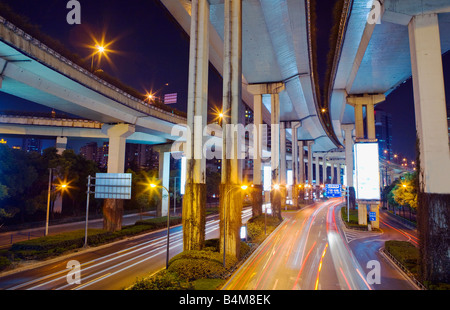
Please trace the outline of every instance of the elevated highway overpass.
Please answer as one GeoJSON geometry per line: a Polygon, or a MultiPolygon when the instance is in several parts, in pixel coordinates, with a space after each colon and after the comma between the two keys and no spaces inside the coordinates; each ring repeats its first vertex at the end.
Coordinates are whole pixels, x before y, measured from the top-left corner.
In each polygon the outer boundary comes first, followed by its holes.
{"type": "Polygon", "coordinates": [[[423,195],[420,208],[422,221],[422,240],[424,247],[424,277],[433,281],[449,281],[448,276],[443,276],[450,266],[449,241],[442,239],[450,225],[448,204],[450,200],[450,153],[448,139],[446,99],[443,75],[442,56],[450,50],[450,2],[445,0],[377,0],[373,1],[359,0],[345,0],[341,18],[337,43],[328,93],[329,107],[333,128],[341,145],[345,145],[347,155],[347,168],[351,164],[351,151],[353,142],[375,141],[374,106],[382,101],[400,85],[412,77],[417,136],[419,144],[420,167],[419,176],[423,195]],[[439,251],[439,244],[446,244],[445,249],[439,251]],[[364,127],[364,114],[367,120],[364,127]]]}

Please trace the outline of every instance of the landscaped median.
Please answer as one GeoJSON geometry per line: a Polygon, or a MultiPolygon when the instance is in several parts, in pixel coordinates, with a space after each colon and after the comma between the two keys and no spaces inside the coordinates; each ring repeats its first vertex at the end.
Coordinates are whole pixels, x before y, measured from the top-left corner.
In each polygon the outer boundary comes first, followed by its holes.
{"type": "MultiPolygon", "coordinates": [[[[10,249],[0,250],[0,271],[16,266],[19,262],[30,260],[41,260],[60,255],[70,251],[76,251],[84,246],[85,234],[85,229],[37,238],[25,241],[18,242],[12,245],[10,249]]],[[[129,237],[149,232],[167,227],[167,217],[156,218],[138,221],[134,225],[124,226],[121,230],[114,232],[110,232],[99,229],[88,229],[88,246],[96,246],[129,237]]],[[[181,217],[171,217],[170,222],[170,226],[181,224],[181,217]]]]}
{"type": "Polygon", "coordinates": [[[247,242],[241,242],[240,255],[240,261],[236,260],[233,256],[226,256],[226,267],[223,266],[223,254],[220,253],[219,245],[220,243],[219,239],[214,239],[206,240],[204,249],[200,251],[186,251],[177,255],[170,260],[168,269],[161,270],[155,274],[139,279],[128,288],[128,290],[214,290],[220,288],[226,281],[237,267],[266,239],[265,229],[268,236],[282,221],[271,216],[265,217],[262,215],[251,219],[247,223],[248,238],[247,242]]]}

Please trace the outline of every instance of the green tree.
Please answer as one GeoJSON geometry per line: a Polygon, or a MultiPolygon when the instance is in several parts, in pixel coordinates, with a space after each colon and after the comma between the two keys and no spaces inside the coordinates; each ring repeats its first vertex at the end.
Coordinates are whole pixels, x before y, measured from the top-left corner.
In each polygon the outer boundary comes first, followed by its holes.
{"type": "Polygon", "coordinates": [[[0,182],[1,194],[0,208],[3,209],[2,213],[4,218],[9,218],[19,213],[23,222],[25,220],[26,212],[26,201],[33,189],[33,183],[38,179],[38,174],[33,164],[32,158],[36,155],[19,150],[11,149],[5,145],[0,145],[0,182]]]}
{"type": "Polygon", "coordinates": [[[417,209],[417,194],[416,181],[417,173],[409,174],[409,173],[404,175],[404,177],[401,181],[396,184],[392,190],[392,195],[396,203],[403,206],[407,205],[414,209],[417,209]]]}
{"type": "Polygon", "coordinates": [[[49,166],[54,168],[54,174],[56,178],[53,183],[68,184],[67,190],[63,194],[63,199],[69,203],[67,204],[63,203],[63,213],[67,214],[78,215],[84,213],[86,201],[87,179],[89,175],[94,176],[99,170],[95,162],[86,159],[82,156],[77,154],[72,150],[65,150],[60,156],[54,157],[49,161],[49,166]]]}

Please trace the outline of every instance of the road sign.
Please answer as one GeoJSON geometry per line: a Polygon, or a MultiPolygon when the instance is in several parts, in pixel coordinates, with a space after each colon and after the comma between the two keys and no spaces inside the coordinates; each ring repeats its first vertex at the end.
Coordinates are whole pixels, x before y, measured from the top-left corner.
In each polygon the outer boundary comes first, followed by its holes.
{"type": "Polygon", "coordinates": [[[338,184],[326,184],[325,188],[326,190],[326,196],[330,198],[337,198],[342,197],[342,185],[338,184]]]}
{"type": "Polygon", "coordinates": [[[376,212],[369,212],[369,221],[373,222],[376,221],[376,212]]]}
{"type": "Polygon", "coordinates": [[[131,187],[132,177],[131,173],[97,173],[95,179],[95,198],[106,199],[131,199],[131,187]]]}

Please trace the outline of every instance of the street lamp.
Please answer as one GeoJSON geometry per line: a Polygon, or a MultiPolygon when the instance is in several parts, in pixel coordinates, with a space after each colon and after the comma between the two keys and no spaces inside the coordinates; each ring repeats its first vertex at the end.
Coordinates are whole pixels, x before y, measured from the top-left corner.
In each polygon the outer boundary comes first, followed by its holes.
{"type": "MultiPolygon", "coordinates": [[[[225,269],[226,261],[226,226],[227,228],[226,221],[226,207],[224,203],[223,207],[223,211],[224,215],[223,220],[224,218],[223,235],[223,266],[225,269]]],[[[227,198],[230,192],[235,189],[242,189],[240,190],[245,191],[247,190],[249,186],[244,184],[240,186],[237,185],[233,186],[226,192],[225,197],[226,198],[227,198]]]]}
{"type": "Polygon", "coordinates": [[[154,183],[150,183],[149,187],[154,188],[160,187],[166,190],[168,195],[169,195],[168,203],[167,222],[167,236],[166,255],[166,269],[168,269],[169,255],[170,234],[169,229],[170,231],[170,193],[168,189],[164,186],[162,185],[158,185],[154,183]]]}
{"type": "MultiPolygon", "coordinates": [[[[102,54],[106,52],[104,51],[106,51],[104,46],[96,45],[95,47],[96,51],[92,54],[91,63],[91,71],[94,72],[94,56],[97,54],[102,54]]],[[[100,61],[100,58],[99,59],[100,61]]]]}
{"type": "MultiPolygon", "coordinates": [[[[48,189],[47,206],[46,215],[45,234],[43,235],[47,236],[48,234],[49,218],[51,198],[52,186],[56,184],[52,184],[53,170],[53,168],[49,168],[49,176],[48,189]]],[[[62,191],[67,189],[68,185],[66,183],[57,184],[59,185],[59,190],[62,191]]]]}

